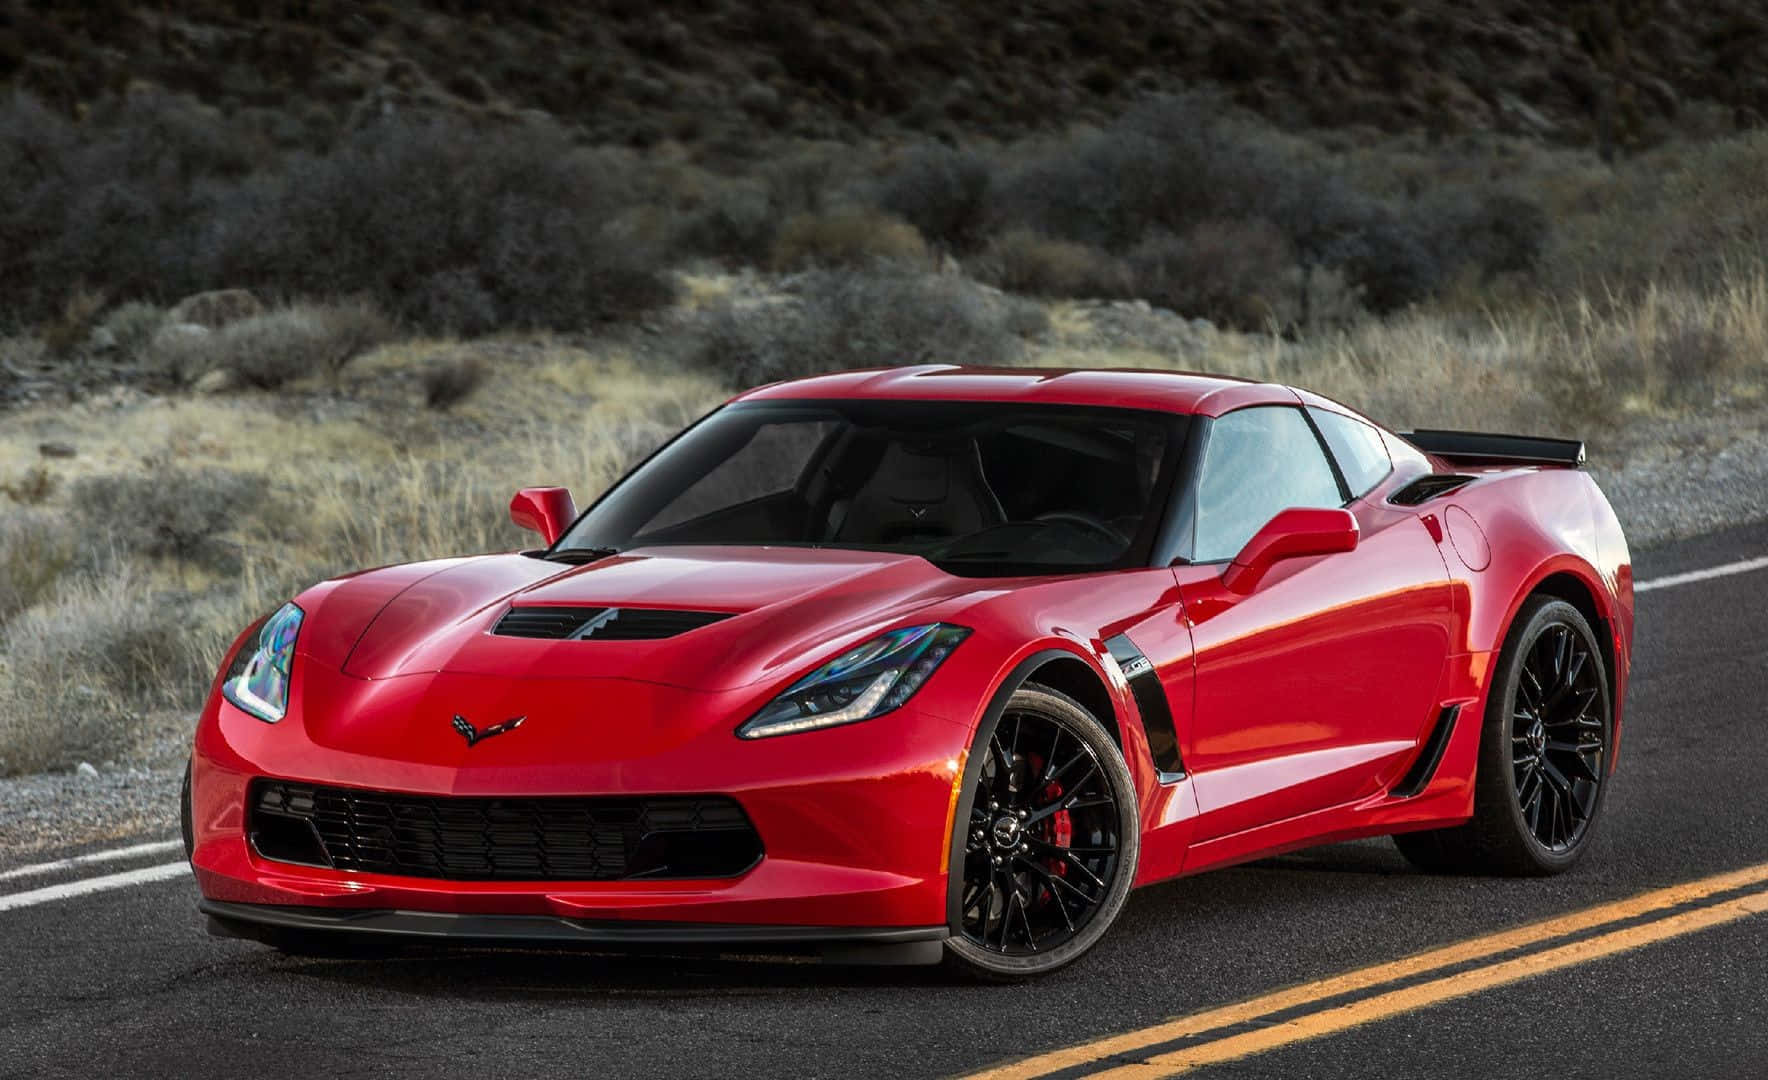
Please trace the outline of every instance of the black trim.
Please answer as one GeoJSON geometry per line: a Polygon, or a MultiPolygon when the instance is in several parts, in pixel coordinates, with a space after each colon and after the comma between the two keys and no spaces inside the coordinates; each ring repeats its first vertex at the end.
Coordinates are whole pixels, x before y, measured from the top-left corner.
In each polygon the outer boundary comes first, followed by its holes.
{"type": "Polygon", "coordinates": [[[1346,476],[1322,430],[1312,414],[1312,409],[1304,405],[1300,407],[1300,411],[1313,434],[1335,480],[1341,497],[1341,507],[1350,505],[1361,493],[1353,494],[1346,476]]]}
{"type": "Polygon", "coordinates": [[[1002,681],[990,700],[974,736],[961,780],[961,792],[956,804],[951,835],[948,839],[948,869],[947,932],[955,936],[962,936],[962,911],[963,873],[967,828],[959,828],[959,823],[969,822],[979,775],[987,754],[979,751],[992,736],[1012,696],[1029,678],[1036,669],[1055,659],[1075,659],[1077,654],[1061,649],[1043,649],[1021,661],[1002,681]]]}
{"type": "Polygon", "coordinates": [[[942,943],[949,933],[945,926],[868,928],[862,927],[738,925],[639,921],[582,920],[543,915],[465,914],[389,909],[336,909],[223,902],[202,898],[197,909],[212,919],[211,932],[221,936],[263,939],[263,929],[313,931],[426,941],[578,944],[620,946],[699,945],[894,945],[924,942],[942,943]]]}
{"type": "Polygon", "coordinates": [[[1195,548],[1196,494],[1199,469],[1206,447],[1213,418],[1194,416],[1187,430],[1182,456],[1178,462],[1168,498],[1169,503],[1161,531],[1157,534],[1150,565],[1156,567],[1190,562],[1195,548]]]}
{"type": "Polygon", "coordinates": [[[1411,798],[1421,793],[1434,777],[1439,767],[1461,709],[1461,705],[1453,705],[1442,710],[1431,733],[1418,757],[1405,775],[1390,791],[1391,796],[1397,798],[1411,798]]]}
{"type": "Polygon", "coordinates": [[[1103,643],[1123,673],[1134,698],[1148,742],[1152,758],[1163,782],[1173,782],[1183,778],[1185,773],[1174,721],[1164,688],[1152,663],[1125,634],[1117,634],[1103,643]]]}
{"type": "Polygon", "coordinates": [[[1567,466],[1583,466],[1586,458],[1585,444],[1579,440],[1446,430],[1422,429],[1416,431],[1399,433],[1401,437],[1426,452],[1452,460],[1498,464],[1547,464],[1567,466]]]}
{"type": "Polygon", "coordinates": [[[1390,504],[1410,507],[1419,505],[1457,490],[1476,479],[1476,477],[1462,474],[1427,474],[1409,482],[1389,495],[1387,500],[1390,504]]]}

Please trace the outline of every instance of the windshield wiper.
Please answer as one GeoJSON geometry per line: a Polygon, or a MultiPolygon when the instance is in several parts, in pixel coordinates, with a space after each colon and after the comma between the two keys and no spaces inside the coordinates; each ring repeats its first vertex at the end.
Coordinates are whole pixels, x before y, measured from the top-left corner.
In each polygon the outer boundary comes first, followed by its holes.
{"type": "Polygon", "coordinates": [[[574,565],[582,565],[620,553],[620,549],[611,547],[591,547],[587,548],[572,548],[556,550],[541,556],[544,560],[574,565]]]}

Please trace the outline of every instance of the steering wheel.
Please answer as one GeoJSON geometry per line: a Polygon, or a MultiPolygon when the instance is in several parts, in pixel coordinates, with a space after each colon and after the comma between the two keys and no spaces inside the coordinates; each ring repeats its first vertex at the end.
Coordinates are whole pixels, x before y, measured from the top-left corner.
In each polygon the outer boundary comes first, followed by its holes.
{"type": "Polygon", "coordinates": [[[1036,516],[1034,520],[1041,522],[1068,524],[1104,537],[1123,548],[1128,548],[1130,540],[1110,524],[1089,514],[1077,511],[1051,511],[1036,516]]]}

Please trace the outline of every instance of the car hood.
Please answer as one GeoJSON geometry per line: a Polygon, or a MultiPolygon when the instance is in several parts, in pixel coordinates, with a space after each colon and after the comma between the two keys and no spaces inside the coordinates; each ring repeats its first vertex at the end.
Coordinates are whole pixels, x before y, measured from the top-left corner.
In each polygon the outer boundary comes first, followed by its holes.
{"type": "Polygon", "coordinates": [[[714,692],[798,674],[817,653],[849,645],[918,609],[991,591],[987,583],[948,575],[921,558],[889,553],[769,547],[658,547],[631,551],[576,568],[514,554],[442,562],[420,575],[405,567],[373,572],[340,582],[315,613],[312,630],[318,640],[337,639],[353,628],[325,626],[328,612],[376,610],[340,663],[345,675],[374,680],[428,672],[520,678],[621,678],[714,692]],[[713,622],[659,638],[560,640],[507,636],[494,631],[511,607],[664,609],[724,616],[713,622]]]}

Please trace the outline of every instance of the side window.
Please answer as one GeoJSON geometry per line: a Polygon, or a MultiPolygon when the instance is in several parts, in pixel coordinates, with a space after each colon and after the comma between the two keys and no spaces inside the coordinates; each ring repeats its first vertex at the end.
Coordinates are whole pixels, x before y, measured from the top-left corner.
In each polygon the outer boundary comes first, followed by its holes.
{"type": "Polygon", "coordinates": [[[1280,511],[1292,507],[1336,507],[1342,504],[1341,492],[1325,453],[1298,407],[1268,406],[1239,410],[1214,420],[1210,430],[1198,481],[1194,562],[1214,562],[1232,559],[1262,526],[1280,511]]]}
{"type": "Polygon", "coordinates": [[[1378,430],[1367,424],[1342,414],[1319,409],[1309,409],[1310,413],[1320,430],[1354,498],[1363,496],[1391,472],[1392,466],[1385,444],[1378,430]]]}

